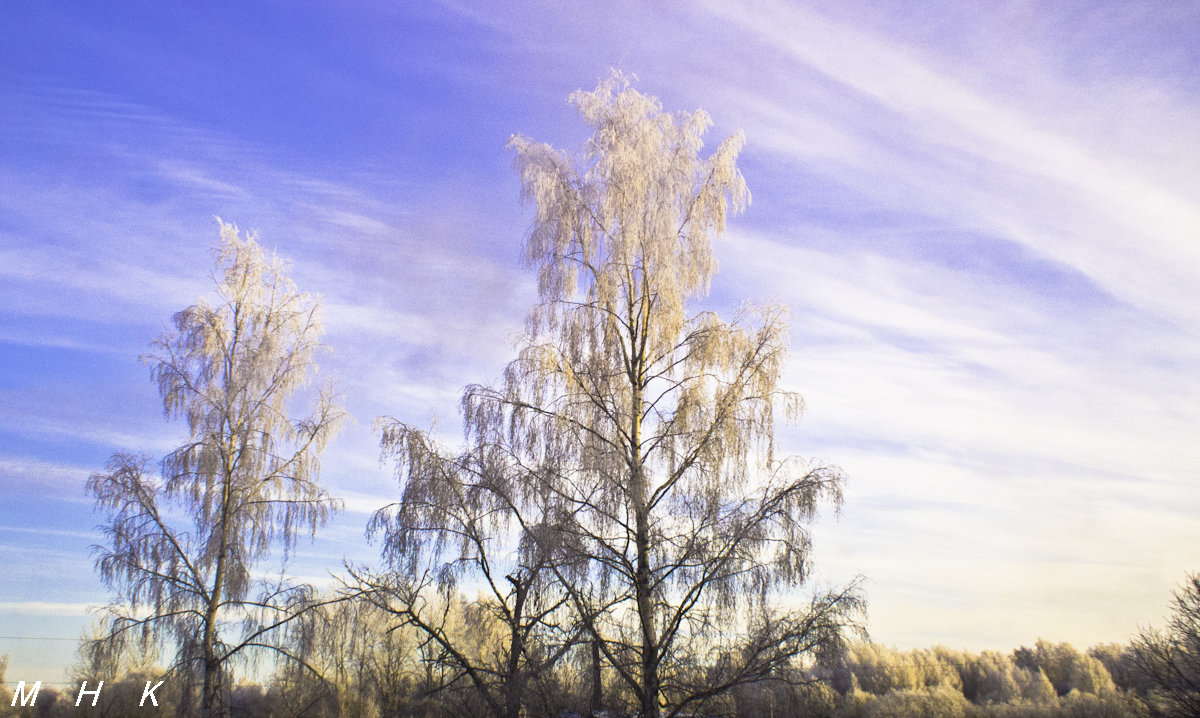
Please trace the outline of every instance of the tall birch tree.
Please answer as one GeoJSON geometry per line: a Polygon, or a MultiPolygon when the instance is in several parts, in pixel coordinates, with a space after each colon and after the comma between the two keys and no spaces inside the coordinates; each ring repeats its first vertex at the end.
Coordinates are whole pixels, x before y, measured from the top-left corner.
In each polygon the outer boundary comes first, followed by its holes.
{"type": "Polygon", "coordinates": [[[188,440],[161,460],[157,473],[147,457],[121,452],[111,457],[106,471],[92,475],[87,485],[107,519],[102,527],[108,543],[95,549],[99,575],[117,595],[108,610],[108,647],[116,650],[131,640],[166,643],[177,648],[176,671],[198,683],[200,716],[228,716],[227,696],[232,664],[262,650],[295,661],[305,632],[297,619],[311,599],[311,587],[284,580],[255,580],[252,569],[273,550],[281,550],[284,560],[301,535],[313,535],[340,505],[319,483],[320,454],[344,417],[329,388],[321,389],[309,414],[291,414],[292,398],[315,373],[321,329],[318,300],[297,290],[281,260],[265,254],[252,235],[241,236],[235,226],[221,222],[215,261],[216,304],[203,300],[173,315],[173,328],[153,343],[153,352],[142,357],[157,384],[166,417],[185,421],[188,440]]]}
{"type": "Polygon", "coordinates": [[[779,386],[788,354],[786,310],[779,307],[747,307],[728,322],[694,304],[707,293],[717,265],[711,245],[731,213],[745,209],[751,198],[736,162],[744,141],[741,132],[727,138],[707,157],[701,157],[702,139],[711,122],[706,112],[669,113],[616,72],[590,92],[578,91],[569,98],[592,132],[579,159],[518,134],[509,140],[526,199],[537,211],[525,248],[525,261],[537,272],[540,301],[527,316],[527,338],[499,387],[469,386],[463,401],[468,442],[485,443],[501,432],[507,449],[541,483],[538,496],[552,496],[559,510],[553,567],[591,639],[605,671],[614,671],[648,718],[696,710],[736,685],[768,677],[798,655],[834,644],[861,604],[854,586],[816,596],[805,607],[781,612],[776,599],[804,583],[810,567],[810,522],[821,503],[839,505],[843,478],[837,468],[776,456],[776,421],[799,417],[802,399],[779,386]]]}

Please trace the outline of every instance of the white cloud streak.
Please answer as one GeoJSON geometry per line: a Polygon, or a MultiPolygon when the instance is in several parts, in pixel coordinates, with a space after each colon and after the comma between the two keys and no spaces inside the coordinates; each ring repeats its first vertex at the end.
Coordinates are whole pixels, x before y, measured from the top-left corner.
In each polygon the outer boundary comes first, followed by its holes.
{"type": "MultiPolygon", "coordinates": [[[[888,131],[855,135],[807,112],[803,84],[782,82],[783,95],[768,100],[753,87],[742,91],[756,107],[772,150],[797,159],[826,156],[844,164],[838,176],[870,195],[950,221],[1002,235],[1085,274],[1123,300],[1186,322],[1200,315],[1200,295],[1193,289],[1200,266],[1200,244],[1195,242],[1200,210],[1191,199],[1196,183],[1178,183],[1178,177],[1122,155],[1094,149],[1101,141],[1083,142],[1054,128],[1055,107],[1042,107],[1036,116],[992,96],[992,88],[972,88],[918,59],[902,46],[826,19],[819,14],[780,3],[767,3],[755,13],[738,12],[728,5],[709,4],[710,11],[785,54],[795,64],[793,73],[818,72],[848,92],[877,106],[872,122],[882,123],[888,131]]],[[[1196,139],[1167,135],[1182,145],[1198,150],[1196,139]]]]}
{"type": "Polygon", "coordinates": [[[30,616],[81,617],[89,615],[94,606],[83,603],[33,601],[0,601],[0,613],[30,616]]]}

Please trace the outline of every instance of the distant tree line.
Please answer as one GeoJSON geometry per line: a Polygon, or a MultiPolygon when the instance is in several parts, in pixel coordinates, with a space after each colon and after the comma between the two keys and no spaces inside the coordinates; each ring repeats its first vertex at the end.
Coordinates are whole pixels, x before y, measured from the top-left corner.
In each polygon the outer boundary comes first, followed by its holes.
{"type": "MultiPolygon", "coordinates": [[[[1199,673],[1162,663],[1160,650],[1146,642],[1163,639],[1174,643],[1198,640],[1173,631],[1180,614],[1176,612],[1167,630],[1145,629],[1129,645],[1103,644],[1082,652],[1068,644],[1043,641],[1008,653],[959,651],[946,648],[900,650],[866,642],[848,644],[840,654],[794,663],[764,679],[732,688],[704,715],[752,718],[807,716],[818,718],[1119,718],[1192,716],[1199,673]]],[[[383,718],[494,715],[494,706],[446,660],[445,650],[414,625],[397,625],[393,614],[364,602],[344,602],[322,606],[310,660],[314,673],[281,667],[267,684],[240,682],[229,687],[227,712],[237,718],[383,718]]],[[[95,708],[73,706],[77,688],[43,688],[35,708],[11,708],[12,692],[0,689],[0,716],[36,715],[51,718],[76,715],[123,716],[151,713],[136,706],[145,683],[163,672],[143,660],[130,660],[106,683],[104,696],[95,708]]],[[[522,716],[587,715],[590,699],[588,646],[583,645],[526,683],[521,698],[522,716]]],[[[490,607],[460,596],[444,608],[446,640],[488,670],[500,666],[507,633],[490,607]]],[[[172,717],[190,715],[186,697],[173,685],[157,690],[160,707],[151,714],[172,717]]],[[[637,715],[637,703],[628,696],[605,709],[607,715],[637,715]]],[[[84,661],[73,670],[77,680],[93,680],[99,667],[84,661]]],[[[1200,596],[1191,586],[1177,595],[1193,602],[1200,596]]],[[[619,684],[610,677],[610,695],[620,696],[619,684]]]]}

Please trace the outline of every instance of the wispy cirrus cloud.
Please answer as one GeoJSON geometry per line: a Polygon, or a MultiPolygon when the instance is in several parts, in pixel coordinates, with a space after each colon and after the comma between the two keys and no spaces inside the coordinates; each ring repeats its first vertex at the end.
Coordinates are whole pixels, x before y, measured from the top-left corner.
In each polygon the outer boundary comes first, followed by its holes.
{"type": "MultiPolygon", "coordinates": [[[[1193,241],[1200,211],[1190,198],[1196,188],[1159,157],[1127,154],[1123,145],[1104,141],[1111,133],[1103,117],[1059,123],[1057,106],[1026,107],[1028,96],[1005,94],[1002,87],[968,85],[945,68],[893,41],[838,23],[809,10],[777,4],[760,13],[739,13],[730,6],[712,3],[711,12],[779,51],[794,65],[793,80],[776,80],[772,95],[761,94],[762,85],[734,90],[771,151],[801,163],[815,159],[834,177],[875,200],[957,226],[995,234],[1077,270],[1126,302],[1185,321],[1200,313],[1200,299],[1191,287],[1195,268],[1200,265],[1200,246],[1193,241]],[[810,106],[814,73],[834,83],[834,88],[818,93],[817,107],[810,106]]],[[[1155,122],[1177,146],[1196,146],[1195,136],[1179,135],[1167,120],[1155,122]]],[[[1117,95],[1108,111],[1122,113],[1125,107],[1117,95]]]]}
{"type": "Polygon", "coordinates": [[[89,615],[90,611],[94,606],[82,603],[34,601],[0,601],[0,612],[19,615],[51,616],[62,617],[80,617],[89,615]]]}

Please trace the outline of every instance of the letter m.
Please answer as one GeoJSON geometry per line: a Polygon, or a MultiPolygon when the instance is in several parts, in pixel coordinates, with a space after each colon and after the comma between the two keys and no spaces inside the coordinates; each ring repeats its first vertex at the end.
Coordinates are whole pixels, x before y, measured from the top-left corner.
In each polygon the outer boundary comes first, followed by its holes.
{"type": "Polygon", "coordinates": [[[38,693],[41,685],[41,680],[34,683],[31,694],[26,696],[24,689],[25,685],[25,681],[20,681],[15,690],[11,706],[17,706],[18,699],[20,699],[20,706],[24,708],[27,704],[30,706],[35,706],[38,693]]]}

